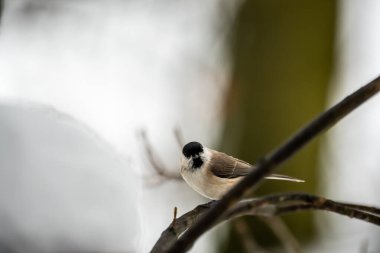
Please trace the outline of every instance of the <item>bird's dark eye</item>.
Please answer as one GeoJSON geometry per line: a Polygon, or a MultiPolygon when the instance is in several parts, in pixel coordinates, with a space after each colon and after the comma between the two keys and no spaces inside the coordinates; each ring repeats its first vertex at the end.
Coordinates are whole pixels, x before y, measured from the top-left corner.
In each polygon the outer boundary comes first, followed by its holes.
{"type": "Polygon", "coordinates": [[[203,146],[198,142],[189,142],[184,146],[182,151],[184,156],[187,158],[191,158],[190,157],[198,154],[203,152],[203,146]]]}

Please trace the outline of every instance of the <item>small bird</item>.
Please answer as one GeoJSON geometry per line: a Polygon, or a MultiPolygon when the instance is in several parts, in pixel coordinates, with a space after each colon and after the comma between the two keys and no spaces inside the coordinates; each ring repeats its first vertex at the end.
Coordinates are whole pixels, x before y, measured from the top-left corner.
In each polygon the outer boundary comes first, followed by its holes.
{"type": "MultiPolygon", "coordinates": [[[[233,157],[221,152],[216,151],[203,146],[198,142],[189,142],[183,147],[181,159],[181,175],[190,187],[200,194],[207,198],[214,200],[220,199],[223,195],[237,183],[253,169],[252,165],[246,162],[233,157]]],[[[284,175],[276,174],[272,174],[265,179],[285,180],[295,182],[303,182],[305,181],[284,175]]]]}

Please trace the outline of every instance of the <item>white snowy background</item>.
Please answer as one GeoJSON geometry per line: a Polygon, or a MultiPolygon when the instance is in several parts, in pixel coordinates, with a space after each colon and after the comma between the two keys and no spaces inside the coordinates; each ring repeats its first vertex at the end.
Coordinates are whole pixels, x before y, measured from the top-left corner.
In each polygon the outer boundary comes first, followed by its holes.
{"type": "MultiPolygon", "coordinates": [[[[229,71],[229,65],[225,55],[225,38],[221,15],[232,15],[234,4],[217,1],[79,1],[6,0],[0,32],[0,151],[0,191],[0,240],[5,250],[9,248],[22,252],[33,250],[37,252],[67,251],[148,252],[173,217],[173,207],[177,206],[180,214],[205,201],[182,183],[170,183],[151,188],[145,187],[144,176],[155,176],[147,160],[139,136],[140,130],[145,129],[152,144],[168,167],[178,172],[180,152],[172,130],[180,126],[186,140],[195,139],[211,145],[217,136],[219,127],[218,112],[229,71]]],[[[194,252],[212,252],[212,247],[206,238],[195,246],[194,252]]]]}
{"type": "MultiPolygon", "coordinates": [[[[224,26],[234,14],[239,4],[226,1],[202,1],[198,0],[164,1],[142,0],[138,1],[102,0],[85,1],[29,0],[7,0],[5,6],[0,31],[0,245],[0,251],[11,249],[21,252],[49,252],[63,250],[79,251],[148,252],[162,230],[171,222],[174,205],[178,207],[180,214],[205,201],[184,184],[172,182],[152,188],[145,187],[143,177],[153,174],[138,136],[140,130],[145,129],[151,142],[165,164],[174,170],[178,169],[179,151],[172,130],[179,126],[182,130],[186,140],[198,140],[212,147],[218,137],[219,125],[218,111],[229,75],[229,61],[224,42],[224,26]]],[[[331,198],[379,205],[380,130],[380,98],[376,97],[335,127],[328,136],[321,160],[325,173],[323,191],[331,198]]],[[[380,2],[372,0],[349,0],[340,2],[337,73],[332,83],[337,85],[331,92],[330,101],[331,105],[380,73],[380,2]]],[[[336,216],[327,216],[328,221],[318,218],[322,235],[316,248],[320,252],[346,252],[368,246],[369,252],[380,249],[378,228],[361,222],[336,216]]],[[[207,243],[210,237],[206,237],[196,243],[193,252],[213,252],[212,243],[207,243]]]]}
{"type": "MultiPolygon", "coordinates": [[[[335,126],[328,134],[327,140],[321,151],[321,162],[324,174],[321,180],[321,192],[334,199],[369,205],[380,206],[380,108],[380,95],[377,95],[335,126]]],[[[380,2],[371,0],[359,1],[355,0],[339,1],[338,34],[336,44],[337,53],[336,74],[332,81],[333,87],[330,94],[330,105],[334,104],[380,74],[380,32],[379,28],[380,22],[380,2]]],[[[321,229],[321,238],[316,246],[318,252],[379,252],[380,248],[380,229],[374,225],[336,215],[324,215],[325,219],[318,219],[317,223],[321,229]]]]}

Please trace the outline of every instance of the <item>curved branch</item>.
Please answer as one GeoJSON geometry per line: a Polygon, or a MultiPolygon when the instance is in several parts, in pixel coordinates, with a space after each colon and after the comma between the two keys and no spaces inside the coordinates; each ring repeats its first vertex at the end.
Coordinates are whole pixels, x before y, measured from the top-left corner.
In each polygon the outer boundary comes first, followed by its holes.
{"type": "MultiPolygon", "coordinates": [[[[302,193],[284,193],[282,194],[270,195],[259,198],[240,201],[233,207],[222,217],[218,219],[216,223],[220,223],[224,221],[246,215],[259,216],[270,216],[283,215],[292,212],[310,210],[322,210],[344,215],[348,217],[362,220],[380,226],[380,214],[380,209],[375,207],[370,207],[371,213],[368,212],[368,207],[363,205],[357,205],[334,201],[318,196],[302,193]]],[[[193,225],[198,220],[203,217],[212,208],[218,204],[218,201],[212,201],[198,206],[194,209],[186,213],[171,223],[167,229],[163,232],[153,248],[151,253],[164,252],[172,246],[179,239],[181,234],[193,225]]]]}
{"type": "Polygon", "coordinates": [[[178,172],[172,172],[165,168],[165,167],[159,159],[157,155],[154,151],[147,137],[146,132],[142,130],[140,133],[145,150],[146,153],[150,163],[155,171],[157,175],[167,180],[182,180],[182,178],[178,172]]]}
{"type": "Polygon", "coordinates": [[[380,91],[380,77],[378,77],[361,88],[322,114],[307,125],[272,153],[265,157],[256,165],[256,169],[251,172],[228,192],[224,195],[222,199],[218,202],[190,228],[169,248],[167,252],[174,253],[186,252],[197,239],[201,235],[215,225],[218,220],[226,211],[230,207],[235,203],[250,189],[258,187],[263,178],[273,172],[275,168],[289,158],[318,135],[327,130],[344,117],[380,91]]]}
{"type": "Polygon", "coordinates": [[[209,210],[212,205],[215,204],[215,201],[212,201],[205,204],[200,205],[196,207],[192,210],[184,214],[180,218],[174,219],[167,229],[165,229],[151,251],[153,253],[163,252],[169,248],[179,237],[184,231],[194,224],[198,217],[206,211],[209,210]]]}

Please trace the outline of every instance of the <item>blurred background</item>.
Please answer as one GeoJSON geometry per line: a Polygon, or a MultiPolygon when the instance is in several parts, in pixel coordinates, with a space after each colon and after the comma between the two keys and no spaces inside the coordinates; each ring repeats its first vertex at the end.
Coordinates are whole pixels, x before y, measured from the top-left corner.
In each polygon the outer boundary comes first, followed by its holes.
{"type": "MultiPolygon", "coordinates": [[[[0,49],[0,252],[148,252],[163,230],[172,222],[174,206],[178,207],[179,216],[206,201],[183,182],[160,177],[150,163],[140,134],[144,130],[159,163],[171,173],[178,173],[181,148],[176,141],[175,129],[179,129],[185,141],[197,141],[253,163],[282,143],[294,132],[321,112],[378,75],[380,67],[380,2],[374,0],[348,1],[255,0],[243,1],[212,0],[208,1],[98,0],[5,0],[1,2],[0,49]]],[[[342,121],[324,136],[314,141],[280,168],[278,172],[307,180],[303,185],[281,182],[267,182],[252,196],[284,191],[302,191],[344,201],[379,206],[380,130],[380,97],[375,97],[342,121]]],[[[379,227],[329,213],[306,212],[289,215],[276,222],[249,217],[239,219],[217,227],[198,240],[191,252],[379,252],[379,227]],[[299,250],[287,251],[276,234],[278,224],[285,225],[299,246],[299,250]]]]}

